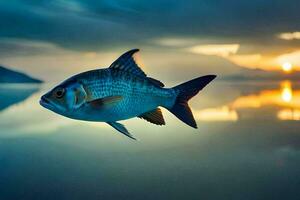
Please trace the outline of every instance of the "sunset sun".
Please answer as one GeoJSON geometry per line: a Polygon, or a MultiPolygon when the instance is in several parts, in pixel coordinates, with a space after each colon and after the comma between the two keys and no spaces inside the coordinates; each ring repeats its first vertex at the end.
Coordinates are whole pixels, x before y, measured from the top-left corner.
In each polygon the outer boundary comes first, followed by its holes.
{"type": "Polygon", "coordinates": [[[283,71],[288,73],[291,72],[293,67],[291,63],[287,62],[283,64],[282,65],[282,69],[283,71]]]}

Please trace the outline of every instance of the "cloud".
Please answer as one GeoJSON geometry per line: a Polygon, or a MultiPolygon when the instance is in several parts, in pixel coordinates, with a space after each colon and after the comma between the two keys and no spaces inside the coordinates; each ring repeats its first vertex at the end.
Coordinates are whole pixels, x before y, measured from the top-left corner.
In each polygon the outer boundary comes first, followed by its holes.
{"type": "Polygon", "coordinates": [[[294,68],[298,68],[299,71],[300,67],[300,50],[296,50],[298,51],[294,51],[289,53],[283,54],[277,57],[276,60],[277,62],[282,64],[288,62],[292,64],[294,68]]]}
{"type": "Polygon", "coordinates": [[[256,53],[257,54],[239,54],[231,55],[226,58],[227,59],[231,62],[239,66],[248,68],[253,69],[273,70],[280,70],[281,68],[281,63],[277,62],[276,59],[277,57],[273,55],[272,56],[260,54],[256,53]]]}
{"type": "Polygon", "coordinates": [[[0,57],[5,57],[5,58],[9,57],[24,56],[28,56],[39,55],[48,54],[50,53],[55,55],[55,54],[59,53],[58,49],[59,49],[55,44],[46,42],[28,40],[22,39],[4,38],[0,39],[0,57]]]}
{"type": "Polygon", "coordinates": [[[263,56],[260,54],[238,54],[238,50],[240,49],[240,45],[238,44],[208,44],[206,45],[200,45],[194,46],[187,48],[187,51],[192,53],[205,55],[222,57],[223,58],[241,67],[243,67],[255,69],[255,68],[270,69],[270,66],[278,66],[278,64],[273,64],[276,63],[273,59],[266,57],[268,56],[263,56]]]}
{"type": "Polygon", "coordinates": [[[199,45],[188,48],[188,52],[189,51],[193,53],[207,55],[212,55],[224,57],[227,57],[232,54],[236,54],[240,46],[239,44],[210,44],[206,45],[199,45]]]}
{"type": "Polygon", "coordinates": [[[184,47],[192,45],[200,41],[198,40],[200,39],[192,38],[183,38],[185,37],[178,38],[170,37],[166,37],[164,38],[154,39],[154,43],[155,43],[162,46],[171,47],[184,47]]]}
{"type": "Polygon", "coordinates": [[[236,64],[240,66],[250,67],[251,68],[255,68],[259,67],[262,59],[262,55],[258,54],[242,54],[240,55],[232,55],[227,58],[227,59],[236,64]]]}
{"type": "Polygon", "coordinates": [[[249,68],[253,69],[274,70],[281,70],[284,63],[291,63],[294,70],[300,70],[300,51],[298,50],[294,51],[290,53],[284,53],[272,54],[274,55],[256,53],[252,54],[239,54],[239,50],[242,46],[239,44],[207,44],[205,45],[198,45],[186,48],[185,47],[186,51],[193,53],[198,54],[213,56],[217,56],[225,59],[241,67],[249,68]]]}
{"type": "Polygon", "coordinates": [[[278,35],[279,38],[285,40],[299,40],[300,38],[300,32],[289,32],[285,33],[282,33],[278,35]]]}
{"type": "Polygon", "coordinates": [[[279,1],[263,1],[259,0],[247,1],[218,1],[218,5],[212,0],[191,0],[187,3],[182,0],[156,0],[148,1],[132,0],[128,1],[116,0],[75,0],[65,1],[61,0],[45,1],[30,0],[25,2],[20,0],[0,1],[0,51],[1,63],[18,67],[24,66],[24,70],[35,69],[33,73],[44,78],[49,72],[57,73],[56,69],[60,68],[57,77],[86,69],[109,64],[107,60],[113,59],[112,55],[118,54],[132,48],[138,48],[157,53],[151,58],[157,60],[156,66],[173,65],[163,69],[171,73],[183,66],[189,67],[191,75],[194,71],[206,73],[208,71],[227,71],[226,66],[232,69],[239,70],[238,66],[270,68],[276,64],[274,68],[278,68],[278,63],[274,62],[274,56],[287,52],[299,47],[299,43],[295,41],[291,44],[278,39],[274,35],[300,29],[298,9],[300,2],[295,0],[279,1]],[[191,60],[184,58],[186,48],[193,52],[200,52],[203,56],[195,54],[191,60]],[[211,61],[214,58],[204,58],[205,55],[215,55],[220,57],[217,62],[211,61]],[[164,49],[170,53],[164,53],[165,58],[156,59],[164,49]],[[102,57],[110,53],[108,59],[102,57]],[[194,68],[203,65],[211,68],[202,67],[194,68]],[[210,63],[205,61],[211,59],[210,63]],[[267,54],[271,51],[272,55],[267,54]]]}
{"type": "Polygon", "coordinates": [[[299,71],[300,69],[300,51],[296,50],[289,53],[281,53],[273,55],[263,54],[239,54],[229,55],[226,59],[239,66],[245,67],[253,69],[274,70],[282,70],[282,66],[286,63],[290,63],[292,66],[293,70],[299,71]]]}
{"type": "Polygon", "coordinates": [[[269,40],[271,35],[288,30],[300,28],[298,9],[300,2],[295,0],[279,1],[263,1],[259,0],[247,1],[219,1],[218,4],[210,0],[191,0],[188,4],[182,0],[154,0],[150,2],[137,0],[126,1],[116,0],[105,0],[101,1],[93,0],[76,0],[64,1],[60,0],[46,1],[29,1],[13,0],[13,1],[0,1],[0,38],[14,38],[47,42],[53,43],[64,48],[87,51],[95,51],[110,48],[141,46],[151,46],[148,41],[157,38],[171,37],[176,38],[204,38],[222,42],[234,39],[238,44],[242,41],[250,41],[254,43],[269,40]],[[259,4],[260,12],[256,12],[259,4]]]}

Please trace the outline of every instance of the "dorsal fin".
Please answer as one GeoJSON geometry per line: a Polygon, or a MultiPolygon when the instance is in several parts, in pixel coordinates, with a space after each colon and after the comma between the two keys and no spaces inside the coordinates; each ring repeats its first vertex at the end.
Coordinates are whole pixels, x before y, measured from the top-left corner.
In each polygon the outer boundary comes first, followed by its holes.
{"type": "Polygon", "coordinates": [[[164,87],[164,84],[160,81],[156,79],[149,77],[147,77],[149,81],[155,85],[160,87],[164,87]]]}
{"type": "Polygon", "coordinates": [[[140,50],[138,49],[133,49],[129,51],[128,51],[122,55],[116,60],[111,64],[109,68],[118,70],[125,71],[130,73],[147,79],[153,84],[159,87],[164,87],[164,84],[160,81],[150,77],[147,77],[147,76],[137,64],[135,61],[134,57],[133,57],[135,53],[136,53],[140,50]]]}
{"type": "Polygon", "coordinates": [[[145,113],[137,117],[147,120],[145,121],[147,121],[157,125],[165,125],[165,122],[160,108],[157,108],[153,110],[145,113]]]}
{"type": "Polygon", "coordinates": [[[136,63],[133,56],[135,53],[139,51],[139,49],[133,49],[129,51],[120,56],[120,57],[111,64],[109,68],[113,69],[122,70],[142,77],[146,77],[146,75],[136,63]]]}

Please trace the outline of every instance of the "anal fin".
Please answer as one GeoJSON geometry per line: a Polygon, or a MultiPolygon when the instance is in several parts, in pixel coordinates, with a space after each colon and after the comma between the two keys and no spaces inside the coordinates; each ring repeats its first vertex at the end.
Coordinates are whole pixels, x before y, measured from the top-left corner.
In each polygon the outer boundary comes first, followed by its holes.
{"type": "Polygon", "coordinates": [[[147,121],[157,125],[165,125],[165,122],[160,108],[157,108],[153,110],[145,113],[137,117],[147,120],[145,121],[147,121]]]}
{"type": "Polygon", "coordinates": [[[136,140],[136,138],[135,138],[131,135],[123,124],[116,122],[107,122],[107,123],[120,132],[125,135],[132,139],[136,140]]]}

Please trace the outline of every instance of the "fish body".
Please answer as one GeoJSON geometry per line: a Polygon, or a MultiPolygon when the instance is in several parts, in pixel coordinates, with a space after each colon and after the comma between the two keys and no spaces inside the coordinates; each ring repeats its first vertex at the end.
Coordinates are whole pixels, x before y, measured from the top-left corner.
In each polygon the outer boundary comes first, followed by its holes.
{"type": "Polygon", "coordinates": [[[115,104],[111,106],[104,106],[100,109],[95,109],[93,106],[86,104],[75,111],[71,112],[69,117],[89,121],[100,121],[104,122],[109,121],[116,121],[123,120],[135,117],[161,106],[165,107],[173,104],[176,96],[176,90],[163,88],[154,84],[150,81],[142,77],[133,76],[129,73],[107,68],[108,69],[102,69],[90,71],[77,75],[66,82],[78,82],[82,84],[87,94],[87,101],[92,101],[94,100],[112,96],[120,96],[121,99],[115,104]]]}
{"type": "Polygon", "coordinates": [[[135,49],[125,53],[114,62],[109,68],[93,70],[78,74],[68,79],[57,86],[49,92],[42,96],[40,103],[42,106],[59,114],[73,119],[91,121],[106,122],[122,133],[132,138],[133,137],[122,124],[116,121],[137,117],[141,118],[158,125],[164,125],[165,123],[161,111],[158,107],[163,107],[169,110],[185,123],[195,128],[197,127],[190,109],[188,106],[187,101],[201,90],[208,83],[215,78],[215,75],[210,75],[198,78],[191,81],[172,88],[164,88],[164,84],[155,79],[146,76],[146,75],[135,62],[133,55],[139,50],[135,49]]]}

